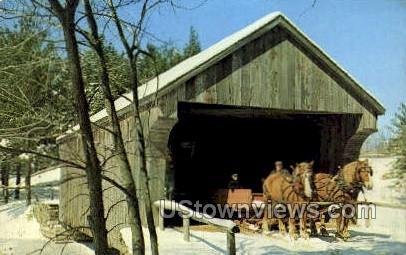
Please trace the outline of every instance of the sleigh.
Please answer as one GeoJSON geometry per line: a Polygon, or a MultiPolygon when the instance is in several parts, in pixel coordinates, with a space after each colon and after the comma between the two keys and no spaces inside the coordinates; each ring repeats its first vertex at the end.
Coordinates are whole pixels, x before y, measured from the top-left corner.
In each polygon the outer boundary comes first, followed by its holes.
{"type": "Polygon", "coordinates": [[[259,230],[259,226],[262,220],[263,214],[264,201],[263,194],[254,192],[250,189],[244,189],[221,189],[217,190],[214,200],[216,203],[229,208],[233,210],[232,219],[236,221],[239,225],[245,228],[250,230],[255,231],[259,230]]]}

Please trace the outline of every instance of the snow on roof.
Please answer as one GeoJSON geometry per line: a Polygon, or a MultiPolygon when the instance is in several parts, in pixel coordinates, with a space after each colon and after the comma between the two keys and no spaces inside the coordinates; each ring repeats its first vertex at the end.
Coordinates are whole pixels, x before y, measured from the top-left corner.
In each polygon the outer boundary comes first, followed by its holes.
{"type": "MultiPolygon", "coordinates": [[[[193,70],[201,66],[228,49],[261,29],[270,29],[273,27],[268,25],[280,18],[279,21],[281,22],[285,21],[286,24],[295,30],[301,38],[306,40],[322,54],[329,61],[345,74],[353,83],[373,101],[374,105],[378,108],[384,109],[380,102],[375,98],[354,78],[337,63],[324,51],[292,22],[280,12],[272,12],[251,24],[227,37],[218,42],[207,49],[183,61],[140,86],[138,90],[139,99],[143,99],[172,84],[193,70]]],[[[132,92],[129,92],[118,98],[115,102],[116,110],[119,111],[130,105],[133,98],[132,92]]],[[[96,122],[107,117],[106,109],[104,109],[91,116],[91,121],[96,122]]],[[[75,131],[79,129],[78,124],[70,132],[75,131]]]]}
{"type": "MultiPolygon", "coordinates": [[[[138,88],[138,92],[140,99],[148,96],[152,94],[175,81],[192,70],[198,67],[236,43],[264,26],[277,17],[283,15],[279,12],[274,12],[265,16],[241,30],[225,38],[203,51],[181,62],[165,72],[161,73],[158,77],[150,80],[138,88]]],[[[117,112],[131,104],[131,102],[127,99],[134,99],[131,91],[122,97],[118,98],[115,103],[117,112]]],[[[105,109],[92,116],[92,122],[108,116],[105,109]]]]}

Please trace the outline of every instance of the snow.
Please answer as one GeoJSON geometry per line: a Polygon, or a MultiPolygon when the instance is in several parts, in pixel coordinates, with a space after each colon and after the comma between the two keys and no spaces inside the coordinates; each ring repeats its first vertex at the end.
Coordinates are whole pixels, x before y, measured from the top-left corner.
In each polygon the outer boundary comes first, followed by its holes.
{"type": "MultiPolygon", "coordinates": [[[[236,244],[237,254],[248,254],[252,255],[267,254],[308,254],[312,253],[317,254],[321,253],[336,254],[404,254],[403,250],[406,248],[405,240],[401,241],[397,241],[386,234],[352,228],[351,232],[353,237],[348,242],[340,241],[336,241],[333,237],[313,238],[309,240],[300,239],[293,241],[287,236],[283,236],[278,233],[273,233],[269,236],[265,236],[258,234],[246,235],[248,234],[236,234],[236,244]]],[[[200,255],[222,254],[226,254],[226,234],[219,232],[208,232],[191,230],[191,238],[189,243],[183,240],[183,233],[176,229],[165,229],[163,232],[157,229],[159,240],[159,247],[161,254],[176,255],[183,255],[202,254],[200,255]]],[[[124,242],[128,245],[131,241],[129,227],[122,230],[124,242]]],[[[145,232],[146,241],[148,241],[148,237],[145,232]]],[[[145,254],[151,254],[149,250],[145,254]]]]}
{"type": "MultiPolygon", "coordinates": [[[[43,246],[48,240],[43,237],[40,232],[40,227],[36,220],[33,218],[30,207],[25,206],[25,202],[19,201],[0,206],[0,255],[39,254],[43,246]]],[[[59,254],[62,249],[64,249],[64,254],[90,255],[94,253],[90,247],[83,244],[79,244],[74,242],[60,243],[51,242],[50,244],[46,246],[42,254],[48,255],[59,254]]]]}
{"type": "MultiPolygon", "coordinates": [[[[59,182],[61,177],[61,173],[62,169],[59,167],[47,170],[38,172],[39,173],[34,173],[31,177],[31,186],[50,184],[59,182]]],[[[16,178],[14,177],[9,179],[9,183],[11,184],[10,187],[14,187],[15,186],[16,178]]],[[[25,179],[23,176],[21,179],[21,187],[23,187],[25,183],[25,179]]]]}
{"type": "MultiPolygon", "coordinates": [[[[340,241],[332,237],[313,237],[308,240],[301,239],[294,241],[287,236],[283,236],[276,232],[271,232],[271,235],[251,234],[240,233],[236,234],[236,240],[237,254],[248,254],[252,255],[267,254],[326,254],[404,254],[406,247],[406,210],[398,208],[377,207],[376,219],[371,220],[371,226],[366,228],[362,219],[358,225],[349,227],[352,237],[348,242],[340,241]]],[[[39,255],[39,250],[48,240],[41,236],[38,223],[32,217],[30,207],[26,207],[23,202],[14,202],[7,205],[0,206],[0,254],[26,254],[32,252],[39,255]]],[[[226,244],[226,234],[221,232],[194,231],[192,226],[190,242],[183,241],[183,232],[175,228],[168,228],[163,231],[157,229],[159,241],[160,254],[178,255],[199,254],[203,255],[216,254],[225,254],[226,244]]],[[[365,193],[368,201],[382,201],[387,203],[400,204],[404,201],[396,192],[392,192],[390,187],[392,180],[382,180],[383,174],[389,170],[395,158],[375,158],[370,160],[374,173],[374,189],[365,193]]],[[[94,254],[90,245],[72,242],[67,244],[63,254],[80,254],[87,255],[94,254]]],[[[52,243],[44,250],[43,254],[58,254],[67,243],[52,243]]],[[[124,241],[130,248],[131,232],[129,228],[124,228],[120,230],[124,241]]],[[[147,232],[145,228],[145,240],[149,242],[147,232]]],[[[147,254],[151,254],[147,243],[147,254]]],[[[57,203],[56,200],[47,202],[57,203]]]]}
{"type": "Polygon", "coordinates": [[[0,140],[0,146],[4,147],[8,147],[10,143],[11,142],[7,139],[4,139],[4,138],[0,140]]]}
{"type": "Polygon", "coordinates": [[[31,178],[31,185],[35,185],[44,184],[48,183],[59,182],[61,177],[61,168],[58,167],[51,170],[42,172],[37,174],[34,174],[31,178]]]}
{"type": "MultiPolygon", "coordinates": [[[[237,254],[248,254],[252,255],[267,254],[320,254],[381,254],[404,254],[406,247],[406,210],[397,208],[377,207],[376,214],[376,219],[371,219],[371,226],[366,228],[364,220],[359,220],[359,225],[350,227],[352,238],[346,242],[337,240],[333,237],[314,237],[307,240],[301,239],[293,241],[287,236],[283,236],[276,232],[272,232],[271,236],[264,236],[260,234],[236,234],[236,242],[237,254]]],[[[190,242],[183,241],[183,233],[178,229],[168,228],[163,231],[157,229],[159,240],[159,247],[161,254],[178,255],[201,254],[226,254],[226,234],[218,232],[208,232],[191,230],[191,238],[190,242]]],[[[396,204],[400,202],[397,194],[391,191],[390,185],[392,181],[382,179],[383,174],[389,170],[395,158],[375,158],[369,160],[374,172],[373,180],[375,184],[374,190],[366,192],[367,201],[377,201],[392,202],[396,204]]],[[[121,230],[123,239],[128,246],[131,247],[131,232],[129,228],[125,228],[121,230]]],[[[145,236],[148,241],[148,237],[145,231],[145,236]]],[[[148,249],[147,254],[151,254],[148,249]]]]}
{"type": "Polygon", "coordinates": [[[160,208],[164,208],[170,210],[175,210],[182,213],[184,216],[189,217],[200,219],[205,219],[211,223],[217,226],[220,226],[225,228],[230,229],[234,228],[236,225],[233,221],[225,219],[214,218],[207,214],[206,214],[199,212],[194,211],[188,207],[185,206],[174,201],[166,200],[160,200],[153,203],[157,206],[160,205],[160,208]]]}
{"type": "MultiPolygon", "coordinates": [[[[233,46],[237,45],[252,34],[261,30],[272,29],[272,22],[276,21],[278,17],[280,17],[295,30],[318,51],[322,53],[331,63],[337,67],[364,92],[380,105],[382,105],[377,98],[376,98],[341,66],[336,62],[315,42],[311,39],[290,20],[280,12],[272,12],[249,25],[225,38],[199,53],[183,61],[140,86],[138,89],[139,100],[147,97],[183,78],[189,74],[194,70],[202,66],[211,60],[225,52],[233,46]]],[[[116,100],[115,103],[116,110],[119,111],[130,105],[133,99],[133,94],[130,92],[123,95],[116,100]]],[[[91,116],[91,121],[95,122],[108,116],[106,109],[104,109],[91,116]]],[[[67,135],[79,129],[79,125],[75,125],[71,130],[67,131],[67,135]]],[[[62,138],[66,135],[62,135],[58,139],[62,138]]]]}
{"type": "Polygon", "coordinates": [[[396,159],[395,157],[383,157],[381,158],[374,158],[370,160],[370,164],[374,172],[374,187],[371,191],[366,191],[366,195],[367,199],[372,200],[376,202],[381,202],[393,204],[405,204],[406,200],[404,196],[404,193],[390,187],[394,184],[394,179],[384,179],[383,176],[387,171],[387,170],[392,168],[394,163],[396,159]]]}

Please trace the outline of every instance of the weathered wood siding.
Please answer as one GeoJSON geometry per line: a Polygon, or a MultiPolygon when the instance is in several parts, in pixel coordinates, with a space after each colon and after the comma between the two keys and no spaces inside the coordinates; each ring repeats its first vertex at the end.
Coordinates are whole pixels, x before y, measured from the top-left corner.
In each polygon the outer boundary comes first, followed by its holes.
{"type": "Polygon", "coordinates": [[[300,49],[300,45],[293,41],[282,31],[275,29],[241,48],[214,65],[171,91],[159,99],[160,106],[165,117],[176,116],[177,102],[182,101],[198,102],[210,104],[219,104],[295,110],[320,111],[335,113],[362,113],[362,120],[359,128],[376,128],[376,116],[367,107],[348,91],[348,85],[342,83],[323,66],[300,49]]]}
{"type": "MultiPolygon", "coordinates": [[[[310,56],[300,44],[294,41],[288,33],[277,27],[240,48],[182,84],[171,85],[165,94],[160,95],[156,106],[147,106],[142,114],[144,129],[147,133],[152,132],[154,136],[147,139],[148,153],[148,168],[151,179],[150,184],[152,199],[156,200],[165,196],[166,173],[171,164],[167,146],[169,134],[176,121],[179,101],[252,107],[270,108],[300,111],[310,111],[359,114],[360,119],[354,118],[344,119],[341,124],[334,119],[325,118],[323,125],[320,161],[332,167],[339,163],[357,158],[362,144],[366,137],[376,129],[376,114],[360,99],[352,93],[350,88],[316,58],[310,56]]],[[[86,215],[88,203],[86,179],[80,178],[65,182],[61,186],[61,221],[72,226],[87,226],[86,215]]],[[[116,228],[109,235],[110,242],[115,246],[119,246],[118,229],[127,222],[127,211],[123,194],[108,183],[104,183],[106,213],[109,212],[107,224],[109,229],[116,228]]],[[[135,152],[134,121],[127,110],[122,111],[121,124],[132,167],[137,174],[138,157],[135,152]]],[[[110,157],[111,138],[105,130],[95,129],[95,135],[98,149],[102,161],[110,157]]],[[[79,139],[72,137],[61,140],[60,147],[61,155],[69,160],[75,155],[80,155],[79,139]]],[[[119,180],[113,157],[105,165],[107,175],[119,180]]],[[[69,178],[81,171],[70,169],[62,176],[69,178]]]]}

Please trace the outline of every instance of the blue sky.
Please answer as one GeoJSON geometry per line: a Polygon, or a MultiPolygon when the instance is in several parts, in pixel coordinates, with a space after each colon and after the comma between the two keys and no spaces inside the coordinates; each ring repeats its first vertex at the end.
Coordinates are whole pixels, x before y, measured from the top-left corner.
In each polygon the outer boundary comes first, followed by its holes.
{"type": "MultiPolygon", "coordinates": [[[[315,6],[312,8],[313,0],[290,1],[284,0],[209,0],[197,9],[172,11],[163,9],[153,15],[149,21],[149,30],[162,40],[171,40],[180,47],[188,39],[189,27],[193,25],[198,32],[203,48],[206,48],[230,34],[253,22],[259,18],[273,11],[281,11],[287,16],[326,51],[333,58],[359,81],[381,101],[387,110],[387,114],[380,118],[379,126],[389,124],[394,113],[401,102],[406,102],[406,0],[317,0],[315,6]]],[[[187,6],[192,6],[200,1],[192,0],[187,6]]]]}

